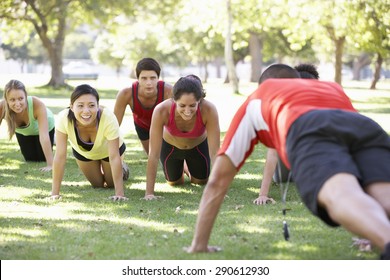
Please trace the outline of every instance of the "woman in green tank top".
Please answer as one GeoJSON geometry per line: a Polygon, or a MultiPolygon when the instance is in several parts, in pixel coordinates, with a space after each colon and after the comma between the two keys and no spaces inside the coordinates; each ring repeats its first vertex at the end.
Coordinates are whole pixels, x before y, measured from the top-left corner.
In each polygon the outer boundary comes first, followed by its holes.
{"type": "Polygon", "coordinates": [[[54,118],[53,114],[38,97],[32,96],[27,96],[27,92],[23,83],[17,80],[11,80],[5,85],[3,100],[0,101],[0,125],[3,119],[6,121],[10,140],[15,134],[23,156],[26,161],[42,162],[46,160],[46,166],[39,169],[42,171],[49,171],[52,169],[53,155],[52,149],[54,141],[54,118]]]}

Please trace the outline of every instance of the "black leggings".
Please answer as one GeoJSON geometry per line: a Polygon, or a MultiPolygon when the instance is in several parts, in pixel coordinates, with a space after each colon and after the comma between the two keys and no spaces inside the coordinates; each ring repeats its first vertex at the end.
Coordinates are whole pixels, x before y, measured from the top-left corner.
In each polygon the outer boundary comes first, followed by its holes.
{"type": "Polygon", "coordinates": [[[192,176],[197,179],[203,180],[208,178],[210,173],[210,159],[207,139],[194,148],[186,150],[178,149],[177,147],[173,146],[168,143],[163,139],[162,147],[161,151],[160,160],[162,165],[166,180],[174,182],[180,179],[183,175],[183,168],[184,160],[186,161],[189,171],[192,176]]]}
{"type": "MultiPolygon", "coordinates": [[[[17,133],[15,133],[18,142],[23,156],[26,161],[41,162],[46,161],[46,159],[41,146],[39,139],[39,135],[27,136],[17,133]]],[[[53,128],[49,133],[49,135],[51,143],[51,147],[53,147],[54,141],[54,135],[55,129],[53,128]]]]}

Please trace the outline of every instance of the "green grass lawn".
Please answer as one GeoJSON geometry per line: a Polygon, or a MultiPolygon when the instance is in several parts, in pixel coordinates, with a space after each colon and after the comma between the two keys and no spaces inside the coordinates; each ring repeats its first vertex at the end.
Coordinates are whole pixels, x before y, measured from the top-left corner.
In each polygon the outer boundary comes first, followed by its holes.
{"type": "MultiPolygon", "coordinates": [[[[162,171],[158,170],[156,193],[164,198],[157,201],[144,201],[146,163],[147,159],[131,126],[126,130],[125,141],[127,146],[126,160],[131,170],[131,177],[126,183],[126,194],[130,200],[123,202],[112,202],[107,198],[115,193],[112,189],[93,189],[78,169],[69,147],[65,175],[61,189],[62,201],[48,201],[51,190],[51,174],[38,171],[44,164],[24,162],[15,138],[8,142],[3,122],[0,129],[0,260],[24,259],[75,260],[129,260],[133,259],[158,260],[273,260],[378,259],[378,251],[362,252],[352,246],[352,235],[340,228],[332,229],[311,215],[301,202],[294,185],[290,184],[287,196],[287,207],[291,208],[286,217],[290,227],[291,238],[288,242],[284,240],[282,232],[283,219],[280,186],[272,185],[270,195],[278,202],[274,205],[258,206],[251,203],[257,197],[265,156],[265,148],[259,145],[235,179],[224,202],[211,236],[210,245],[220,245],[224,251],[214,254],[187,254],[182,248],[191,244],[200,199],[204,188],[187,182],[184,186],[172,187],[166,184],[162,171]]],[[[376,91],[354,88],[346,88],[356,107],[379,122],[389,131],[390,91],[386,89],[376,91]]],[[[210,83],[205,85],[209,98],[215,102],[228,99],[232,103],[218,104],[223,131],[232,116],[223,116],[221,112],[231,112],[244,100],[244,96],[232,96],[225,86],[210,83]]],[[[53,93],[54,99],[46,89],[34,88],[28,92],[51,101],[48,106],[56,113],[67,106],[69,91],[64,90],[53,93]]],[[[116,90],[105,89],[102,104],[106,103],[112,106],[116,90]]],[[[248,95],[256,86],[248,83],[244,89],[248,95]]]]}

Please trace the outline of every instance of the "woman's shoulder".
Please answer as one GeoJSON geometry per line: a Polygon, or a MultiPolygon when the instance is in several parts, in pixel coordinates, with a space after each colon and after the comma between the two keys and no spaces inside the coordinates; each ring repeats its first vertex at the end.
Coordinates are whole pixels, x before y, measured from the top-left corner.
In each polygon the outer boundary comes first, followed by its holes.
{"type": "Polygon", "coordinates": [[[153,116],[158,116],[158,118],[153,118],[156,119],[157,119],[162,122],[165,123],[168,118],[170,113],[173,101],[170,97],[170,99],[167,99],[160,103],[156,106],[153,112],[153,116]]]}
{"type": "Polygon", "coordinates": [[[34,111],[38,110],[42,112],[45,110],[45,113],[48,108],[45,103],[42,99],[36,96],[28,96],[28,99],[30,99],[33,105],[33,107],[34,111]]]}
{"type": "Polygon", "coordinates": [[[46,105],[44,103],[39,97],[35,96],[27,96],[27,100],[29,101],[30,100],[32,101],[34,106],[42,106],[46,107],[46,105]]]}
{"type": "Polygon", "coordinates": [[[167,99],[156,105],[155,109],[154,110],[154,111],[158,110],[157,111],[161,112],[165,110],[169,110],[171,107],[173,103],[173,102],[172,98],[168,98],[170,99],[167,99]]]}
{"type": "Polygon", "coordinates": [[[200,108],[201,112],[210,112],[212,111],[217,112],[216,106],[211,102],[205,99],[202,99],[201,103],[200,104],[200,108]]]}

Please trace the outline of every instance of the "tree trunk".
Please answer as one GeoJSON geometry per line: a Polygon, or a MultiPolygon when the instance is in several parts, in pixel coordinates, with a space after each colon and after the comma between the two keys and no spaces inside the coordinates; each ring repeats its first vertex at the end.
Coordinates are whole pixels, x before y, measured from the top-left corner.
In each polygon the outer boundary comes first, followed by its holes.
{"type": "Polygon", "coordinates": [[[361,72],[362,68],[370,64],[371,62],[371,60],[367,53],[363,53],[357,57],[353,60],[353,80],[359,81],[361,78],[361,72]]]}
{"type": "Polygon", "coordinates": [[[376,89],[376,85],[380,77],[380,73],[382,64],[383,62],[383,58],[380,53],[376,54],[378,55],[377,60],[375,64],[375,70],[373,80],[371,84],[370,89],[376,89]]]}
{"type": "Polygon", "coordinates": [[[342,61],[343,51],[345,40],[345,36],[341,36],[341,37],[336,36],[336,33],[333,26],[325,26],[326,29],[330,38],[331,39],[335,46],[335,74],[334,81],[339,84],[341,85],[342,81],[342,61]]]}
{"type": "Polygon", "coordinates": [[[206,59],[203,63],[204,69],[204,78],[203,82],[206,83],[207,83],[209,75],[208,68],[208,62],[206,59]]]}
{"type": "Polygon", "coordinates": [[[48,86],[52,86],[54,88],[58,88],[62,86],[65,86],[64,78],[62,68],[63,64],[62,57],[62,47],[53,47],[49,49],[48,49],[50,61],[51,69],[51,78],[48,84],[48,86]]]}
{"type": "Polygon", "coordinates": [[[249,45],[249,50],[251,58],[251,76],[250,81],[253,82],[258,82],[262,71],[262,63],[263,55],[262,57],[263,42],[260,34],[252,32],[250,32],[249,45]]]}
{"type": "Polygon", "coordinates": [[[238,78],[236,72],[234,61],[231,34],[232,23],[233,19],[232,20],[231,2],[230,0],[226,0],[227,16],[228,16],[227,29],[225,41],[225,61],[230,82],[232,85],[233,89],[233,93],[237,94],[239,93],[238,82],[238,78]]]}
{"type": "Polygon", "coordinates": [[[45,15],[40,12],[39,7],[35,6],[35,2],[25,2],[32,7],[32,9],[37,16],[37,18],[30,18],[29,20],[33,25],[39,36],[44,48],[47,50],[50,62],[51,68],[51,78],[48,85],[57,88],[66,85],[64,79],[62,68],[63,64],[62,57],[65,38],[67,10],[69,2],[65,1],[59,1],[58,8],[59,9],[57,15],[58,22],[54,30],[50,31],[49,28],[50,27],[46,20],[45,15]],[[53,41],[50,39],[48,34],[56,31],[56,34],[53,41]]]}
{"type": "Polygon", "coordinates": [[[336,51],[335,49],[335,82],[341,85],[342,83],[342,64],[343,51],[345,40],[345,36],[337,38],[334,42],[335,42],[336,51]]]}

